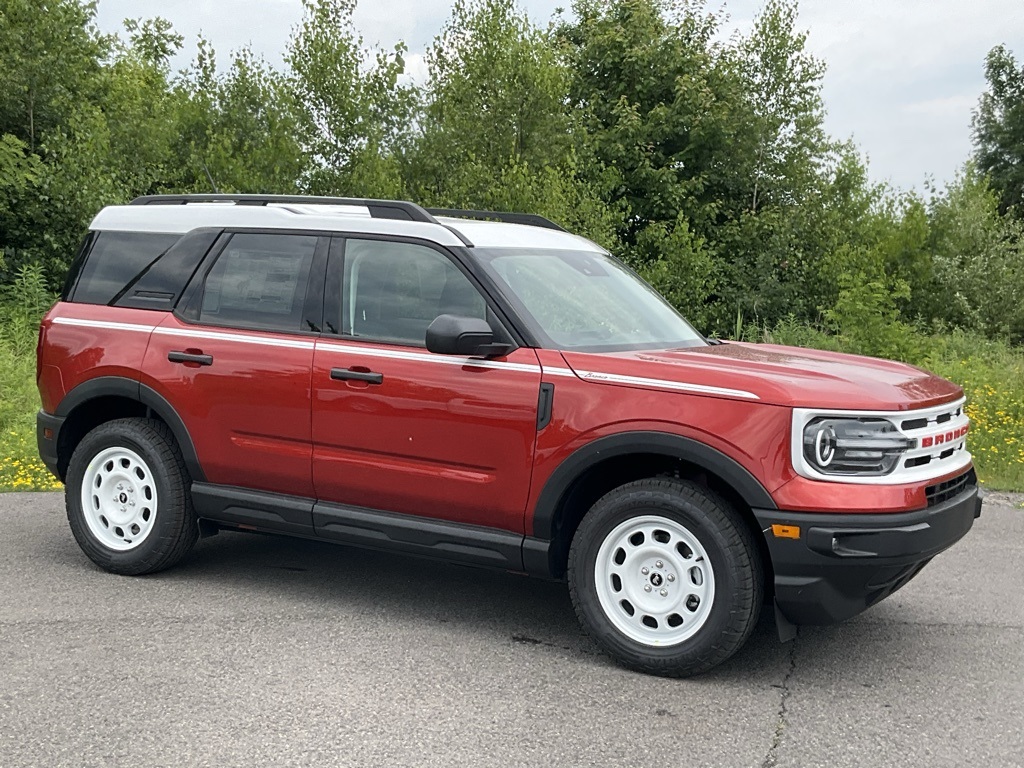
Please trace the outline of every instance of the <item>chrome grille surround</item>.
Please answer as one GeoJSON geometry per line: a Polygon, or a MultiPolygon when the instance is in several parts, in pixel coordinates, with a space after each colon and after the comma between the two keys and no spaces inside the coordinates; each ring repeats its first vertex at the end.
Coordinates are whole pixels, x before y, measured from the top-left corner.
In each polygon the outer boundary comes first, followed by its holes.
{"type": "Polygon", "coordinates": [[[908,411],[863,411],[794,408],[791,436],[791,461],[798,474],[809,479],[852,484],[890,485],[906,484],[930,480],[953,473],[971,465],[971,456],[966,447],[969,420],[964,411],[965,398],[933,407],[908,411]],[[895,468],[887,475],[829,475],[820,472],[807,461],[803,454],[803,428],[812,420],[819,417],[884,419],[890,422],[900,434],[915,441],[914,446],[903,454],[895,468]]]}

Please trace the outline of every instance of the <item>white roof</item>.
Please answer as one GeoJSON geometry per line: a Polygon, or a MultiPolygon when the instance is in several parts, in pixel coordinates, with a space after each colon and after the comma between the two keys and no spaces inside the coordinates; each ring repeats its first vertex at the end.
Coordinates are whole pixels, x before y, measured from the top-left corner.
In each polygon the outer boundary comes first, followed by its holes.
{"type": "Polygon", "coordinates": [[[552,249],[603,251],[599,246],[584,238],[566,232],[534,226],[444,217],[437,217],[439,224],[389,219],[372,218],[366,208],[355,206],[273,203],[263,206],[226,203],[190,203],[185,205],[142,205],[110,206],[100,211],[90,225],[90,230],[184,234],[194,229],[208,227],[235,227],[277,229],[297,229],[346,233],[391,234],[419,238],[445,246],[462,246],[464,242],[447,227],[457,230],[476,247],[528,247],[552,249]]]}
{"type": "Polygon", "coordinates": [[[477,247],[526,247],[569,250],[582,250],[604,252],[601,248],[588,239],[566,232],[542,227],[518,224],[443,217],[437,217],[438,221],[456,229],[477,247]]]}

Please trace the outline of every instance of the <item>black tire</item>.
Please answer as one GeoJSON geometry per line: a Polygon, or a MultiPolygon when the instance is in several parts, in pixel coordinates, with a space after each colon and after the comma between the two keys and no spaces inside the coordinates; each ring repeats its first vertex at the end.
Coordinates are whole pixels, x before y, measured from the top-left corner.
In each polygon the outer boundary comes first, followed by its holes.
{"type": "Polygon", "coordinates": [[[65,499],[69,524],[76,540],[83,552],[98,566],[109,572],[126,575],[143,575],[167,569],[182,559],[194,545],[198,537],[198,524],[190,493],[190,479],[180,451],[169,429],[159,421],[141,418],[127,418],[107,422],[95,428],[83,438],[72,455],[66,478],[65,499]],[[128,449],[142,459],[149,468],[156,491],[156,503],[148,535],[135,546],[124,551],[112,548],[90,530],[83,508],[83,483],[91,461],[103,451],[118,448],[128,449]]]}
{"type": "MultiPolygon", "coordinates": [[[[630,669],[661,676],[684,677],[702,673],[730,658],[746,641],[757,622],[763,599],[764,579],[760,555],[749,526],[724,499],[694,482],[665,478],[651,478],[628,483],[606,494],[588,511],[573,538],[568,561],[568,580],[571,597],[578,617],[585,630],[613,659],[630,669]],[[600,601],[596,581],[597,556],[604,541],[627,521],[648,516],[661,517],[682,526],[704,548],[713,574],[714,596],[694,635],[672,645],[655,645],[634,640],[614,624],[600,601]]],[[[636,575],[639,580],[654,578],[636,575]]]]}

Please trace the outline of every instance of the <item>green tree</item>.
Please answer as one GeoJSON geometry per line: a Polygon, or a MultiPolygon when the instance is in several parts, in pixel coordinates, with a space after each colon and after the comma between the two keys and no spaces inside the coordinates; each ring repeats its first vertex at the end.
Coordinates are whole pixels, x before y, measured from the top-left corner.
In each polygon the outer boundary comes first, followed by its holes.
{"type": "Polygon", "coordinates": [[[41,162],[38,156],[28,152],[26,144],[13,134],[0,135],[0,285],[6,283],[14,273],[14,267],[25,261],[18,252],[22,242],[15,236],[20,227],[20,220],[23,213],[22,203],[38,181],[41,170],[41,162]]]}
{"type": "Polygon", "coordinates": [[[613,207],[620,203],[625,211],[619,236],[627,247],[636,247],[641,232],[654,221],[672,227],[681,211],[697,234],[704,234],[716,220],[721,200],[719,168],[729,165],[728,155],[736,126],[734,108],[741,100],[741,85],[734,68],[711,50],[718,23],[717,17],[699,12],[694,6],[658,0],[579,0],[573,5],[576,21],[563,23],[557,31],[572,75],[569,91],[570,105],[584,116],[589,164],[585,170],[613,207]]]}
{"type": "Polygon", "coordinates": [[[200,39],[196,61],[176,81],[174,90],[177,118],[171,143],[179,173],[167,180],[169,187],[179,191],[293,193],[300,192],[300,180],[307,167],[307,159],[299,139],[300,109],[285,74],[275,70],[246,48],[233,55],[230,68],[224,73],[217,73],[215,53],[207,41],[200,39]]]}
{"type": "Polygon", "coordinates": [[[399,42],[392,51],[366,49],[351,22],[356,0],[303,0],[305,17],[289,44],[287,61],[291,69],[291,83],[301,108],[299,128],[302,145],[312,162],[301,183],[310,193],[361,196],[395,197],[403,194],[400,172],[400,156],[410,130],[416,102],[416,88],[399,82],[404,70],[405,45],[399,42]]]}
{"type": "Polygon", "coordinates": [[[790,315],[806,321],[814,319],[826,298],[822,294],[823,258],[856,236],[855,223],[864,210],[853,211],[847,206],[840,216],[830,204],[852,202],[842,190],[861,190],[867,179],[853,149],[832,141],[825,131],[821,83],[825,65],[806,51],[807,33],[799,29],[796,3],[789,0],[769,0],[755,19],[750,33],[735,40],[735,50],[722,52],[727,61],[734,57],[742,85],[742,102],[733,108],[734,136],[724,165],[720,217],[713,236],[720,257],[716,263],[720,288],[711,311],[719,328],[736,316],[771,325],[790,315]]]}
{"type": "MultiPolygon", "coordinates": [[[[82,105],[99,101],[102,91],[102,59],[111,52],[112,39],[99,34],[93,24],[96,3],[77,0],[0,0],[0,225],[0,254],[5,265],[0,280],[7,280],[28,263],[52,259],[67,223],[65,199],[48,199],[56,161],[49,147],[54,135],[66,129],[69,114],[82,105]],[[57,235],[50,241],[50,227],[57,235]]],[[[50,278],[57,281],[61,266],[46,270],[50,278]]]]}
{"type": "Polygon", "coordinates": [[[424,120],[425,171],[434,194],[451,197],[458,184],[452,184],[445,169],[457,170],[467,162],[494,174],[510,163],[535,167],[561,163],[570,152],[569,118],[564,107],[568,73],[557,61],[543,34],[511,0],[457,0],[443,29],[426,56],[429,73],[424,120]]]}
{"type": "Polygon", "coordinates": [[[1019,66],[1011,52],[1004,46],[998,46],[990,51],[986,59],[985,72],[989,90],[982,94],[973,122],[974,138],[976,146],[975,157],[979,169],[990,176],[992,186],[1000,196],[1000,212],[1014,211],[1024,219],[1024,66],[1019,66]]]}
{"type": "Polygon", "coordinates": [[[565,105],[569,73],[558,59],[549,34],[537,28],[512,0],[457,0],[447,22],[427,54],[429,74],[419,136],[407,167],[409,189],[416,198],[433,205],[537,212],[610,245],[612,235],[611,217],[590,186],[578,177],[573,132],[576,126],[565,105]]]}
{"type": "Polygon", "coordinates": [[[750,34],[725,43],[718,41],[719,18],[701,3],[663,0],[579,0],[574,6],[576,20],[558,28],[572,72],[570,103],[585,115],[585,142],[595,176],[610,203],[624,208],[618,232],[630,260],[661,289],[681,297],[675,301],[703,328],[721,333],[735,329],[737,317],[772,323],[790,314],[812,320],[820,306],[821,257],[850,226],[830,213],[825,201],[862,177],[850,172],[849,149],[833,143],[824,132],[821,93],[822,64],[806,51],[806,33],[798,31],[796,5],[786,0],[771,0],[758,17],[750,34]],[[668,278],[685,270],[686,282],[668,278]]]}
{"type": "Polygon", "coordinates": [[[749,210],[756,213],[760,208],[770,204],[789,205],[801,203],[808,192],[816,187],[820,178],[820,164],[829,157],[833,149],[823,127],[824,111],[820,88],[825,65],[806,51],[807,33],[796,29],[797,5],[787,0],[769,0],[755,21],[751,34],[740,41],[739,50],[745,90],[753,108],[752,137],[755,147],[752,154],[753,164],[749,176],[751,187],[749,210]]]}
{"type": "Polygon", "coordinates": [[[1024,222],[999,214],[1001,195],[989,185],[988,179],[969,164],[960,175],[932,198],[928,206],[929,227],[927,248],[933,257],[933,278],[927,285],[933,298],[931,316],[951,325],[983,333],[991,337],[1003,337],[1019,343],[1024,341],[1024,234],[1024,222]]]}
{"type": "Polygon", "coordinates": [[[101,69],[100,62],[109,51],[111,39],[99,33],[94,24],[96,0],[0,0],[0,132],[15,135],[26,143],[29,151],[34,152],[43,133],[61,124],[67,112],[74,104],[92,100],[96,97],[95,85],[101,69]]]}
{"type": "Polygon", "coordinates": [[[67,104],[61,120],[41,134],[38,149],[44,165],[21,213],[17,235],[27,260],[42,263],[51,286],[59,285],[91,218],[102,206],[126,201],[133,196],[159,190],[170,166],[169,142],[174,130],[174,115],[169,94],[169,58],[182,42],[166,20],[157,19],[145,22],[127,21],[128,39],[112,39],[105,61],[99,62],[91,99],[67,104]]]}
{"type": "Polygon", "coordinates": [[[580,175],[598,191],[616,215],[616,235],[622,254],[705,330],[712,330],[707,307],[718,289],[716,271],[718,236],[736,178],[734,157],[748,134],[749,114],[736,61],[714,42],[720,19],[704,11],[701,4],[660,0],[577,0],[573,6],[575,21],[563,21],[557,28],[560,49],[571,71],[569,106],[583,117],[580,175]]]}

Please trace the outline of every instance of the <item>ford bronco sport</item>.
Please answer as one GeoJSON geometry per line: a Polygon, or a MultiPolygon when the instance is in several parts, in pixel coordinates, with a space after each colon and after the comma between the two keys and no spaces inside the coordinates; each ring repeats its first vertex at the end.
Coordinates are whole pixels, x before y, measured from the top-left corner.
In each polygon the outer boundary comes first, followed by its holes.
{"type": "Polygon", "coordinates": [[[785,636],[795,625],[840,622],[890,595],[968,531],[981,510],[961,387],[905,364],[825,352],[705,339],[634,273],[598,246],[535,215],[423,209],[409,202],[248,195],[151,196],[99,212],[71,268],[61,299],[42,321],[38,346],[38,451],[64,484],[70,528],[84,553],[103,569],[120,574],[148,574],[178,563],[200,536],[226,529],[288,534],[566,579],[579,620],[596,642],[620,663],[650,673],[679,676],[704,672],[737,652],[767,604],[785,636]]]}

